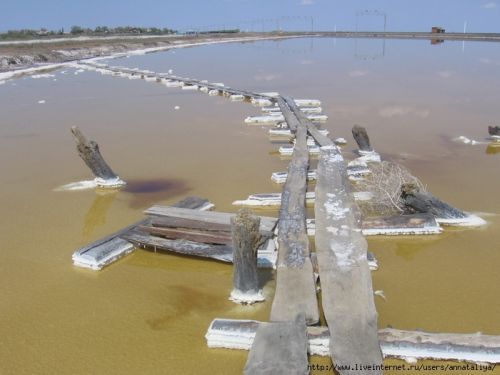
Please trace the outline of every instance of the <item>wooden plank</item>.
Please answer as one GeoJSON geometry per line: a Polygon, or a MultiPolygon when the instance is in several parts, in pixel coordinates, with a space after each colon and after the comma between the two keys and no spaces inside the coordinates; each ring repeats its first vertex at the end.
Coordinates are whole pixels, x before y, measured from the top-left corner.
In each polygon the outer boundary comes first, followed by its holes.
{"type": "Polygon", "coordinates": [[[289,128],[292,133],[296,132],[299,125],[300,124],[298,118],[295,116],[282,97],[278,97],[280,98],[277,98],[277,103],[289,128]]]}
{"type": "Polygon", "coordinates": [[[296,133],[296,144],[292,160],[289,165],[287,178],[281,196],[281,205],[278,226],[278,242],[279,246],[277,270],[277,284],[270,317],[270,321],[292,321],[300,312],[305,315],[306,325],[316,324],[319,320],[319,314],[316,293],[316,289],[309,249],[309,242],[306,227],[306,199],[307,177],[309,162],[306,141],[307,130],[303,124],[298,122],[296,133]]]}
{"type": "Polygon", "coordinates": [[[139,226],[138,229],[143,232],[149,233],[157,236],[161,236],[170,239],[183,239],[191,241],[212,244],[224,244],[226,245],[231,243],[231,235],[227,232],[211,232],[194,230],[183,228],[166,228],[150,226],[139,226]]]}
{"type": "MultiPolygon", "coordinates": [[[[233,251],[232,246],[226,245],[206,244],[192,241],[167,239],[154,236],[136,229],[121,234],[121,238],[141,248],[146,248],[157,251],[159,250],[197,257],[210,258],[229,263],[233,261],[233,251]]],[[[257,256],[258,267],[267,268],[273,268],[276,263],[276,253],[274,243],[271,238],[259,248],[257,256]]]]}
{"type": "Polygon", "coordinates": [[[283,375],[304,375],[309,374],[307,351],[307,334],[305,321],[303,315],[294,321],[286,322],[259,323],[257,331],[247,361],[244,371],[244,375],[260,375],[264,374],[283,375]]]}
{"type": "Polygon", "coordinates": [[[169,228],[188,228],[194,230],[206,231],[221,232],[230,232],[230,225],[218,223],[208,223],[203,221],[190,219],[181,218],[173,217],[169,217],[151,216],[150,218],[152,226],[158,227],[169,228]]]}
{"type": "MultiPolygon", "coordinates": [[[[384,357],[393,357],[405,359],[410,358],[420,359],[451,360],[466,361],[474,363],[500,363],[500,336],[490,335],[479,333],[433,333],[421,331],[412,331],[387,328],[378,331],[378,336],[384,357]]],[[[249,350],[253,343],[258,329],[262,322],[251,320],[214,319],[210,325],[205,336],[208,348],[220,348],[249,350]]],[[[330,354],[330,345],[337,345],[331,341],[328,327],[315,327],[307,327],[308,351],[310,355],[316,355],[325,356],[330,354]]]]}
{"type": "MultiPolygon", "coordinates": [[[[231,213],[202,211],[166,206],[155,205],[145,211],[145,214],[151,216],[156,216],[191,220],[206,223],[218,225],[218,229],[224,226],[229,226],[228,232],[230,229],[230,220],[235,214],[231,213]]],[[[260,216],[261,221],[260,228],[261,233],[266,233],[273,232],[277,222],[276,218],[260,216]]]]}
{"type": "Polygon", "coordinates": [[[407,215],[397,215],[377,217],[364,217],[362,220],[362,233],[365,235],[392,235],[415,234],[434,234],[441,233],[442,229],[432,215],[428,214],[411,214],[407,215]]]}
{"type": "Polygon", "coordinates": [[[196,256],[210,258],[226,262],[232,262],[232,247],[225,245],[215,245],[183,240],[177,240],[167,239],[149,235],[149,234],[136,230],[132,230],[120,236],[120,238],[130,242],[139,247],[150,248],[157,250],[163,250],[172,251],[183,255],[196,256]]]}
{"type": "MultiPolygon", "coordinates": [[[[322,292],[322,301],[323,309],[333,343],[330,347],[331,358],[339,366],[365,366],[382,365],[382,355],[377,335],[377,314],[374,302],[371,276],[367,260],[367,243],[360,231],[360,215],[349,186],[345,163],[337,146],[322,147],[317,173],[315,214],[316,222],[316,251],[318,259],[322,292]]],[[[382,370],[367,370],[364,374],[382,374],[382,370]]],[[[340,374],[353,374],[353,371],[340,370],[340,374]]]]}
{"type": "MultiPolygon", "coordinates": [[[[141,220],[104,237],[85,246],[75,251],[72,256],[73,262],[77,266],[99,270],[123,256],[133,251],[133,247],[131,243],[119,237],[140,225],[149,225],[151,218],[145,218],[141,220]]],[[[173,205],[180,207],[198,208],[203,209],[212,204],[205,199],[198,197],[188,197],[173,205]]]]}
{"type": "Polygon", "coordinates": [[[317,129],[317,128],[307,117],[300,109],[297,105],[294,99],[290,97],[283,97],[286,103],[290,109],[300,122],[306,126],[308,132],[320,146],[329,146],[333,143],[330,138],[325,135],[317,129]]]}

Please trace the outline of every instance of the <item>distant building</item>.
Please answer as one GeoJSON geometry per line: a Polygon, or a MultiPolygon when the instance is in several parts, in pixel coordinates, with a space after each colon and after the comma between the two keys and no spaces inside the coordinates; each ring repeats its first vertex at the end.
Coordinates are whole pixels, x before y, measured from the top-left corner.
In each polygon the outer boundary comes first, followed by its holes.
{"type": "Polygon", "coordinates": [[[432,26],[431,32],[434,33],[445,33],[445,29],[440,27],[434,26],[433,28],[432,26]]]}

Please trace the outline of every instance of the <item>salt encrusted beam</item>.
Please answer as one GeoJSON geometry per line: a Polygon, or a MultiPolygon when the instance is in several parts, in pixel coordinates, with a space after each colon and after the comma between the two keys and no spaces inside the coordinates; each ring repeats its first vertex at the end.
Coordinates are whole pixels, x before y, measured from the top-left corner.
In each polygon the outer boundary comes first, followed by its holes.
{"type": "MultiPolygon", "coordinates": [[[[321,155],[317,170],[315,214],[316,224],[316,246],[321,284],[323,309],[333,343],[330,347],[331,357],[339,367],[354,369],[356,365],[365,366],[382,365],[383,359],[377,335],[377,312],[375,307],[371,276],[367,260],[367,243],[361,232],[360,225],[360,214],[350,190],[350,183],[347,175],[345,162],[337,145],[321,147],[321,155]]],[[[372,370],[366,370],[363,374],[382,374],[381,370],[372,367],[372,370]]],[[[340,374],[356,374],[355,370],[339,370],[340,374]]]]}
{"type": "MultiPolygon", "coordinates": [[[[391,357],[409,360],[422,360],[426,359],[437,360],[452,360],[491,364],[500,363],[500,336],[488,335],[480,333],[463,334],[447,333],[433,333],[421,331],[411,331],[386,328],[378,331],[378,336],[384,357],[391,357]]],[[[205,336],[208,348],[219,348],[249,350],[252,345],[257,330],[262,323],[258,321],[248,320],[214,319],[210,325],[205,336]]],[[[328,327],[307,327],[308,351],[310,355],[328,356],[330,352],[330,345],[337,345],[330,338],[328,327]]]]}

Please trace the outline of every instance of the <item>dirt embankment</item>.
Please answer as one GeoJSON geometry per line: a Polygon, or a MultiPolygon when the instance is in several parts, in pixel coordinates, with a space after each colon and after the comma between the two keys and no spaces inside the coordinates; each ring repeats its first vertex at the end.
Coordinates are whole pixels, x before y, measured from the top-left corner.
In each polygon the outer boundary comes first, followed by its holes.
{"type": "Polygon", "coordinates": [[[148,38],[140,38],[126,37],[109,40],[110,39],[100,39],[97,37],[90,40],[71,40],[48,42],[33,41],[33,43],[7,44],[0,45],[0,72],[13,70],[30,67],[42,63],[59,63],[94,57],[106,56],[119,53],[148,48],[158,48],[167,47],[182,43],[201,43],[209,41],[213,41],[237,38],[254,38],[256,37],[271,38],[280,34],[266,33],[266,36],[255,33],[232,33],[230,34],[221,34],[178,36],[171,36],[148,38]]]}

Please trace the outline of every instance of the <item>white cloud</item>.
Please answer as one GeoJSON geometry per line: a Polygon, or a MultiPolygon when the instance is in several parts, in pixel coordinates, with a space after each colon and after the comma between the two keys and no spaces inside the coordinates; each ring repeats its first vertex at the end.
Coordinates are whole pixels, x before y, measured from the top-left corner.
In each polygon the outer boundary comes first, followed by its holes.
{"type": "Polygon", "coordinates": [[[437,73],[441,78],[450,78],[454,73],[451,71],[441,71],[437,73]]]}
{"type": "Polygon", "coordinates": [[[379,114],[381,117],[390,118],[397,116],[413,115],[418,117],[425,118],[429,116],[430,112],[428,109],[418,109],[412,106],[405,106],[393,105],[384,107],[379,110],[379,114]]]}
{"type": "Polygon", "coordinates": [[[300,63],[302,65],[309,65],[314,63],[314,61],[313,60],[309,60],[305,59],[306,60],[301,60],[300,63]]]}
{"type": "Polygon", "coordinates": [[[497,4],[494,2],[489,2],[484,4],[480,7],[487,9],[492,9],[497,7],[497,4]]]}
{"type": "Polygon", "coordinates": [[[354,70],[352,71],[351,71],[347,74],[351,77],[359,77],[366,76],[368,73],[368,71],[364,70],[354,70]]]}
{"type": "Polygon", "coordinates": [[[491,59],[487,58],[481,58],[478,60],[482,63],[487,64],[491,64],[493,61],[491,59]]]}
{"type": "Polygon", "coordinates": [[[301,0],[300,4],[304,6],[312,5],[315,4],[315,0],[301,0]]]}

